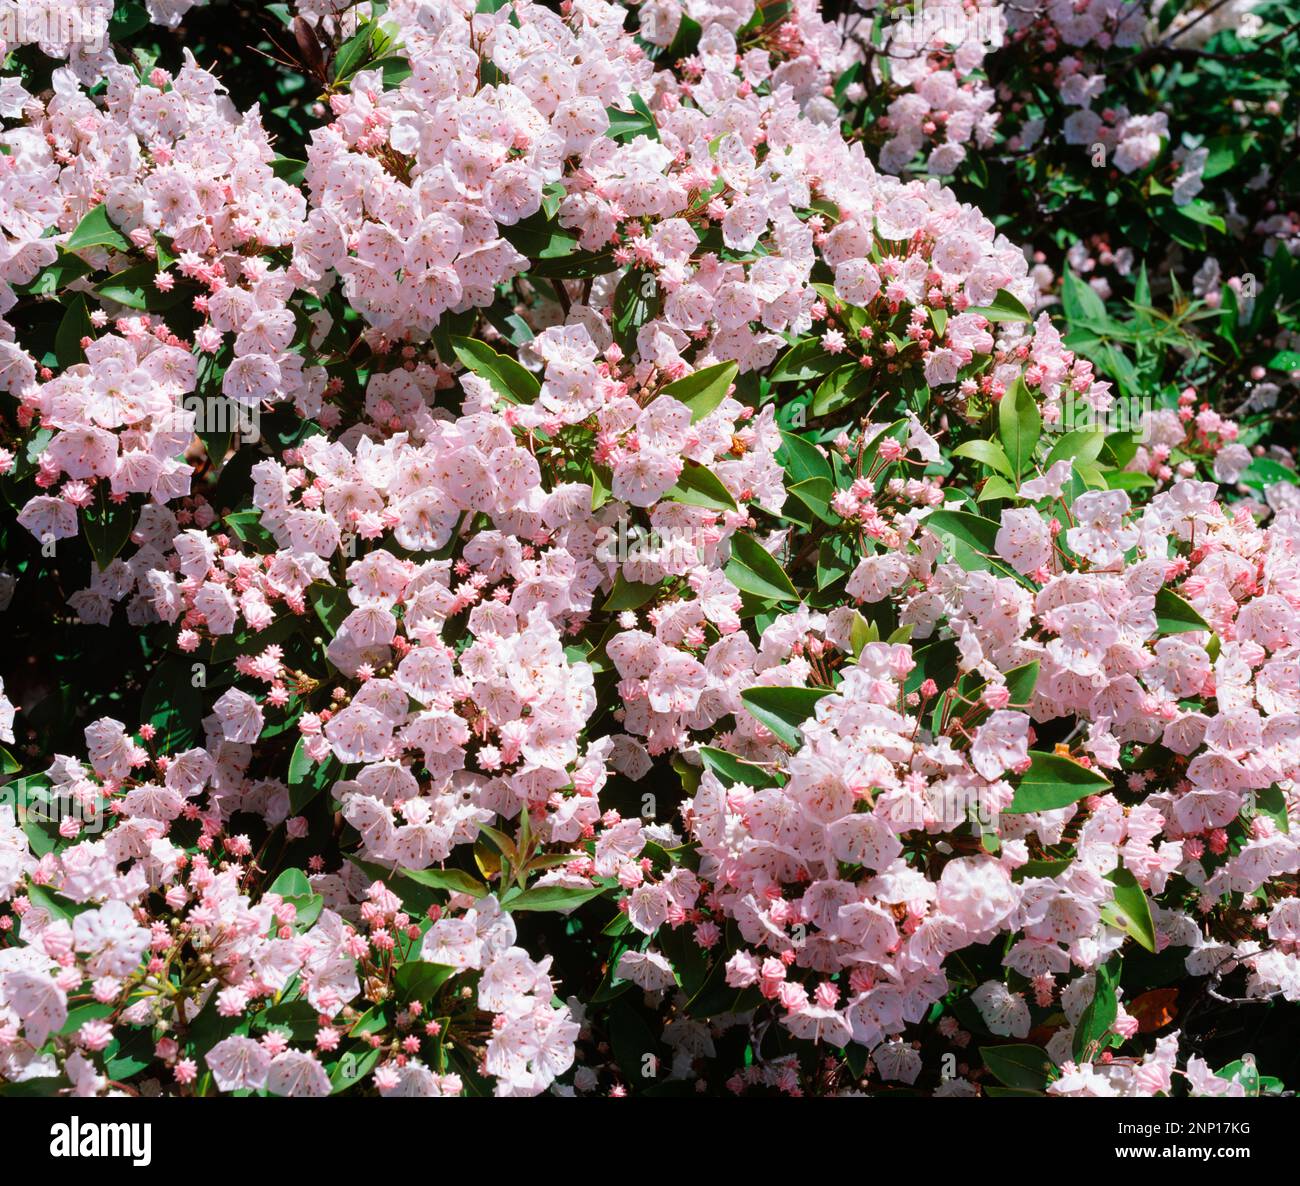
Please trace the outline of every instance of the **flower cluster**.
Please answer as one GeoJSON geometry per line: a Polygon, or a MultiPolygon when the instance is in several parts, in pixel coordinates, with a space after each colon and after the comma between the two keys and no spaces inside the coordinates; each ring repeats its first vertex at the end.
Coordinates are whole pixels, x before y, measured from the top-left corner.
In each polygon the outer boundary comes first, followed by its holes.
{"type": "MultiPolygon", "coordinates": [[[[33,36],[0,91],[0,476],[20,579],[52,599],[59,635],[119,639],[130,674],[80,707],[43,705],[27,671],[1,685],[0,808],[0,1092],[434,1096],[624,1093],[651,1085],[828,1094],[895,1081],[957,1096],[991,1085],[977,1059],[942,1073],[948,1054],[1032,1041],[1046,1095],[1245,1094],[1261,1087],[1179,1048],[1195,1017],[1149,1026],[1141,961],[1175,959],[1177,977],[1237,985],[1243,1002],[1300,1001],[1300,629],[1300,500],[1293,458],[1263,435],[1264,367],[1232,409],[1171,380],[1130,424],[1113,422],[1145,375],[1116,361],[1157,355],[1150,287],[1121,324],[1094,264],[1134,269],[1101,235],[1075,249],[1056,298],[1053,269],[935,178],[905,179],[918,153],[943,177],[994,145],[1008,111],[1028,152],[1036,132],[986,79],[984,35],[1037,47],[1066,107],[1065,142],[1101,146],[1122,175],[1145,176],[1169,136],[1165,113],[1094,107],[1104,87],[1084,54],[1135,47],[1146,14],[1111,1],[1026,12],[972,2],[957,33],[827,22],[815,4],[606,3],[303,0],[284,23],[321,101],[261,111],[182,51],[173,65],[33,36]],[[888,112],[863,135],[842,127],[846,110],[884,93],[888,112]]],[[[203,17],[203,5],[150,0],[151,38],[203,17]]],[[[1194,202],[1210,150],[1188,147],[1171,198],[1194,202]]],[[[1248,326],[1261,304],[1220,309],[1224,321],[1248,326]]],[[[99,33],[122,13],[90,4],[99,33]]]]}

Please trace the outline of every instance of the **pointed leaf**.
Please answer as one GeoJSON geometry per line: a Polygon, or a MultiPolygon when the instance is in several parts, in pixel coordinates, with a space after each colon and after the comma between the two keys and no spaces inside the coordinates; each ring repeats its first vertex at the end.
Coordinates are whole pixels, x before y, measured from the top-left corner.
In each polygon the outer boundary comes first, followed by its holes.
{"type": "Polygon", "coordinates": [[[726,397],[736,377],[738,366],[735,362],[728,362],[702,369],[669,384],[663,389],[663,393],[672,396],[691,410],[693,423],[702,419],[718,407],[726,397]]]}
{"type": "Polygon", "coordinates": [[[799,726],[813,715],[817,702],[832,691],[826,688],[780,687],[758,686],[742,692],[741,698],[749,712],[785,744],[796,748],[803,743],[799,726]]]}
{"type": "Polygon", "coordinates": [[[1061,755],[1030,751],[1031,767],[1021,777],[1011,804],[1003,810],[1009,814],[1055,810],[1069,805],[1089,795],[1104,793],[1112,788],[1111,780],[1106,776],[1061,755]]]}
{"type": "Polygon", "coordinates": [[[742,532],[732,537],[731,543],[732,555],[724,571],[731,582],[741,591],[770,600],[783,601],[799,601],[799,596],[791,581],[775,558],[750,535],[742,532]]]}

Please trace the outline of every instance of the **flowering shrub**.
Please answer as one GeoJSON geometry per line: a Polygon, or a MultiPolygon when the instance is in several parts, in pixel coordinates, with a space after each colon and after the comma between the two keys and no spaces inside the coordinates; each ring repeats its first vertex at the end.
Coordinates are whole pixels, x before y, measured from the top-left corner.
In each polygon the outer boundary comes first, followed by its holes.
{"type": "Polygon", "coordinates": [[[0,11],[7,60],[0,88],[0,450],[8,653],[0,722],[0,1094],[463,1095],[902,1092],[948,1095],[1254,1095],[1283,1089],[1267,1055],[1217,1031],[1223,1013],[1248,1008],[1294,1036],[1300,999],[1300,480],[1284,443],[1297,370],[1295,223],[1264,160],[1295,131],[1283,80],[1300,47],[1285,5],[1260,7],[1263,73],[1228,130],[1208,134],[1182,102],[1185,53],[1204,53],[1210,94],[1241,68],[1221,6],[966,5],[962,27],[934,32],[886,8],[835,13],[810,3],[403,0],[257,6],[167,0],[66,5],[14,1],[0,11]],[[1133,71],[1159,71],[1153,106],[1133,71]]]}

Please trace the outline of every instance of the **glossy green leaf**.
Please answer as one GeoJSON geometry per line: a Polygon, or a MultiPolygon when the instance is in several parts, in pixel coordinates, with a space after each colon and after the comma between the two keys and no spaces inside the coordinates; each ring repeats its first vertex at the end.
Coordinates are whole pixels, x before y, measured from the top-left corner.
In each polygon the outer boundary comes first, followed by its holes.
{"type": "Polygon", "coordinates": [[[732,361],[711,366],[695,372],[669,384],[663,389],[663,393],[672,396],[691,410],[693,423],[702,419],[717,408],[726,397],[736,377],[738,365],[732,361]]]}
{"type": "Polygon", "coordinates": [[[1054,1063],[1042,1048],[1026,1044],[1008,1044],[982,1047],[980,1053],[985,1066],[1005,1087],[1022,1090],[1040,1091],[1045,1088],[1054,1069],[1054,1063]]]}
{"type": "Polygon", "coordinates": [[[799,595],[783,569],[773,556],[749,534],[741,532],[731,538],[731,558],[724,570],[729,580],[740,590],[758,597],[778,601],[799,601],[799,595]]]}
{"type": "Polygon", "coordinates": [[[993,322],[1014,322],[1029,323],[1032,319],[1030,313],[1016,296],[1005,289],[998,289],[993,302],[986,306],[972,306],[966,312],[978,314],[993,322]]]}
{"type": "Polygon", "coordinates": [[[988,440],[977,439],[964,442],[953,450],[953,456],[973,459],[990,468],[1009,479],[1014,479],[1015,475],[1005,451],[1001,445],[996,442],[988,440]]]}
{"type": "Polygon", "coordinates": [[[996,541],[999,525],[991,520],[965,511],[937,510],[925,518],[924,523],[944,544],[945,549],[965,571],[990,571],[1026,584],[1025,579],[996,556],[996,541]]]}
{"type": "Polygon", "coordinates": [[[617,612],[639,608],[653,599],[659,591],[659,586],[627,580],[620,571],[609,596],[601,607],[602,610],[617,612]]]}
{"type": "Polygon", "coordinates": [[[663,496],[665,500],[696,506],[718,511],[734,511],[738,509],[734,499],[721,480],[710,470],[695,461],[686,461],[675,485],[663,496]]]}
{"type": "Polygon", "coordinates": [[[777,458],[794,484],[813,478],[821,478],[833,482],[833,471],[830,461],[816,445],[804,438],[783,430],[781,434],[782,442],[777,458]]]}
{"type": "Polygon", "coordinates": [[[1116,956],[1096,970],[1094,996],[1085,1009],[1075,1029],[1073,1041],[1073,1054],[1075,1062],[1094,1061],[1109,1042],[1110,1031],[1118,1015],[1117,989],[1123,962],[1116,956]]]}
{"type": "Polygon", "coordinates": [[[1102,794],[1112,789],[1111,781],[1107,776],[1060,755],[1030,750],[1031,767],[1020,777],[1012,802],[1004,811],[1008,814],[1055,810],[1069,805],[1089,795],[1102,794]]]}
{"type": "Polygon", "coordinates": [[[524,911],[555,912],[567,912],[607,891],[602,886],[582,887],[568,887],[556,885],[547,885],[528,889],[517,895],[503,900],[502,906],[511,913],[524,911]]]}
{"type": "Polygon", "coordinates": [[[130,243],[111,222],[105,206],[101,204],[92,209],[81,221],[69,236],[65,244],[65,251],[74,252],[96,247],[105,247],[124,252],[130,249],[130,243]]]}
{"type": "Polygon", "coordinates": [[[1114,885],[1114,905],[1117,912],[1115,922],[1148,951],[1154,954],[1156,950],[1156,934],[1149,901],[1146,894],[1130,871],[1120,866],[1106,876],[1114,885]]]}
{"type": "Polygon", "coordinates": [[[780,785],[780,780],[772,773],[762,767],[746,761],[715,747],[701,746],[698,751],[702,761],[706,768],[712,771],[725,785],[729,786],[740,783],[756,788],[780,785]]]}
{"type": "Polygon", "coordinates": [[[1014,476],[1025,475],[1032,463],[1034,450],[1041,435],[1042,419],[1033,398],[1021,379],[1017,378],[1008,389],[998,404],[998,423],[999,437],[1014,476]]]}
{"type": "Polygon", "coordinates": [[[1163,635],[1195,631],[1210,632],[1212,628],[1188,602],[1165,586],[1156,593],[1155,606],[1157,621],[1157,632],[1163,635]]]}
{"type": "Polygon", "coordinates": [[[451,343],[456,357],[466,369],[486,380],[499,395],[511,402],[525,404],[534,402],[540,392],[540,385],[537,379],[516,361],[499,353],[485,343],[471,338],[452,336],[451,343]]]}
{"type": "Polygon", "coordinates": [[[806,383],[822,377],[843,364],[843,357],[826,352],[818,338],[808,337],[796,343],[779,358],[768,379],[774,384],[797,382],[806,383]]]}
{"type": "Polygon", "coordinates": [[[831,693],[831,689],[819,688],[758,686],[742,692],[741,699],[748,711],[785,744],[796,748],[803,743],[799,726],[813,715],[817,702],[831,693]]]}

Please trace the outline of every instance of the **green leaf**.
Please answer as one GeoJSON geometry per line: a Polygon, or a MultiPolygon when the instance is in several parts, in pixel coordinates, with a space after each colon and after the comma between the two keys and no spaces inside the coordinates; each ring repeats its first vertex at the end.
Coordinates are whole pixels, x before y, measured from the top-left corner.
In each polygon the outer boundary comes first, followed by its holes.
{"type": "Polygon", "coordinates": [[[1094,461],[1100,454],[1105,442],[1105,434],[1096,430],[1079,429],[1065,433],[1052,446],[1043,465],[1044,470],[1050,469],[1056,462],[1068,458],[1086,461],[1094,461]]]}
{"type": "Polygon", "coordinates": [[[622,997],[610,1008],[606,1024],[612,1053],[625,1081],[634,1091],[641,1093],[653,1086],[660,1074],[660,1065],[663,1060],[663,1048],[659,1038],[643,1018],[643,1011],[628,1005],[628,997],[622,997]]]}
{"type": "Polygon", "coordinates": [[[827,375],[815,392],[811,406],[812,414],[819,417],[830,413],[850,404],[867,389],[871,381],[871,373],[856,362],[851,362],[840,366],[827,375]]]}
{"type": "Polygon", "coordinates": [[[822,541],[818,551],[816,579],[818,591],[823,591],[843,580],[851,573],[856,563],[855,549],[842,537],[833,536],[822,541]]]}
{"type": "Polygon", "coordinates": [[[100,1019],[108,1016],[114,1011],[111,1003],[90,1002],[70,1009],[65,1022],[57,1032],[64,1035],[74,1033],[87,1022],[100,1019]]]}
{"type": "Polygon", "coordinates": [[[345,589],[339,586],[323,584],[317,581],[308,590],[309,601],[318,618],[329,634],[331,638],[336,635],[343,622],[352,611],[353,607],[345,589]]]}
{"type": "Polygon", "coordinates": [[[343,82],[362,67],[370,55],[373,40],[377,27],[373,22],[365,22],[357,32],[340,46],[333,63],[335,83],[343,82]]]}
{"type": "Polygon", "coordinates": [[[945,548],[965,571],[992,571],[1002,576],[1012,578],[1023,584],[1027,581],[997,557],[995,543],[999,525],[991,520],[965,511],[936,510],[922,520],[929,530],[939,537],[945,548]]]}
{"type": "MultiPolygon", "coordinates": [[[[818,518],[828,523],[835,523],[839,521],[829,505],[835,491],[832,481],[826,478],[816,477],[788,486],[788,492],[801,502],[818,518]]],[[[788,507],[786,513],[790,518],[788,507]]]]}
{"type": "Polygon", "coordinates": [[[202,734],[202,718],[205,711],[203,693],[193,685],[194,671],[190,661],[175,657],[168,657],[158,664],[144,690],[141,706],[141,719],[156,729],[152,744],[158,753],[171,753],[186,749],[196,744],[202,734]]]}
{"type": "Polygon", "coordinates": [[[496,849],[512,863],[516,861],[517,851],[515,843],[509,836],[497,829],[487,824],[480,824],[480,830],[496,849]]]}
{"type": "Polygon", "coordinates": [[[739,509],[727,488],[713,472],[697,462],[687,459],[676,483],[663,497],[667,500],[687,505],[699,506],[716,511],[735,511],[739,509]]]}
{"type": "Polygon", "coordinates": [[[616,287],[613,302],[613,316],[611,324],[615,339],[626,355],[633,356],[637,350],[637,338],[640,329],[655,316],[661,301],[659,289],[653,273],[633,268],[625,274],[616,287]]]}
{"type": "Polygon", "coordinates": [[[71,254],[60,254],[53,263],[42,269],[26,289],[27,294],[38,296],[53,296],[58,294],[74,281],[92,273],[92,267],[79,257],[71,254]]]}
{"type": "MultiPolygon", "coordinates": [[[[963,712],[965,726],[968,730],[987,716],[989,711],[981,702],[984,692],[992,685],[992,681],[980,681],[972,671],[959,680],[956,689],[960,698],[949,704],[946,711],[941,712],[943,701],[936,705],[933,729],[941,732],[954,713],[963,712]]],[[[1004,674],[1002,684],[1008,691],[1010,707],[1026,707],[1031,700],[1039,672],[1039,662],[1034,660],[1011,669],[1004,674]]]]}
{"type": "Polygon", "coordinates": [[[285,1031],[295,1040],[308,1041],[313,1038],[319,1027],[319,1013],[307,1000],[299,998],[275,1004],[255,1016],[252,1025],[255,1030],[285,1031]]]}
{"type": "Polygon", "coordinates": [[[71,253],[95,247],[106,247],[125,252],[131,248],[128,241],[109,220],[106,207],[101,204],[92,209],[81,221],[71,234],[65,244],[64,249],[71,253]]]}
{"type": "Polygon", "coordinates": [[[830,461],[815,444],[795,434],[781,430],[782,444],[777,454],[777,459],[795,484],[813,478],[822,478],[833,482],[834,475],[830,461]]]}
{"type": "MultiPolygon", "coordinates": [[[[639,136],[645,136],[658,139],[657,129],[652,116],[646,111],[637,110],[627,111],[607,106],[606,112],[610,124],[604,135],[623,143],[639,136]]],[[[633,103],[634,109],[636,104],[634,99],[633,103]]]]}
{"type": "Polygon", "coordinates": [[[1151,295],[1149,277],[1145,261],[1140,268],[1135,284],[1133,303],[1138,313],[1138,319],[1140,323],[1146,325],[1150,324],[1150,316],[1144,311],[1151,305],[1151,295]]]}
{"type": "Polygon", "coordinates": [[[569,259],[578,251],[578,240],[549,216],[539,212],[511,226],[501,228],[501,234],[523,254],[527,255],[531,260],[548,260],[553,261],[569,259]]]}
{"type": "Polygon", "coordinates": [[[1105,1046],[1109,1044],[1108,1037],[1118,1014],[1117,988],[1123,963],[1117,955],[1097,970],[1094,996],[1084,1011],[1075,1030],[1073,1042],[1073,1055],[1076,1062],[1093,1061],[1105,1046]]]}
{"type": "Polygon", "coordinates": [[[611,489],[612,477],[611,471],[605,466],[593,465],[591,475],[592,494],[591,503],[591,508],[593,512],[599,509],[608,502],[612,493],[611,489]]]}
{"type": "Polygon", "coordinates": [[[813,715],[817,702],[832,692],[829,688],[780,687],[759,686],[741,692],[741,699],[748,711],[786,745],[796,748],[803,743],[799,726],[813,715]]]}
{"type": "Polygon", "coordinates": [[[390,89],[398,86],[413,74],[413,68],[409,60],[403,56],[391,55],[376,60],[369,65],[369,69],[377,69],[382,72],[383,82],[385,89],[390,89]]]}
{"type": "Polygon", "coordinates": [[[980,490],[977,501],[982,502],[998,499],[1012,499],[1017,496],[1017,488],[1000,475],[994,474],[986,480],[980,490]]]}
{"type": "Polygon", "coordinates": [[[667,385],[662,391],[685,405],[691,410],[693,423],[702,419],[717,408],[726,397],[738,371],[738,364],[730,362],[704,368],[667,385]]]}
{"type": "Polygon", "coordinates": [[[410,914],[422,914],[433,904],[443,904],[442,892],[463,892],[479,898],[487,895],[487,887],[471,875],[460,870],[395,870],[385,865],[350,856],[348,860],[373,880],[381,881],[400,898],[410,914]]]}
{"type": "Polygon", "coordinates": [[[1018,881],[1030,878],[1055,878],[1065,871],[1071,863],[1069,858],[1031,860],[1013,870],[1012,876],[1014,880],[1018,881]]]}
{"type": "Polygon", "coordinates": [[[1148,898],[1132,873],[1120,865],[1106,877],[1115,885],[1114,904],[1120,915],[1113,920],[1143,947],[1154,955],[1156,948],[1156,935],[1148,898]]]}
{"type": "Polygon", "coordinates": [[[656,60],[658,65],[665,61],[677,61],[694,53],[698,45],[702,30],[700,25],[688,15],[684,13],[672,42],[663,53],[663,57],[656,60]]]}
{"type": "Polygon", "coordinates": [[[275,538],[269,530],[262,526],[260,510],[251,509],[231,513],[225,517],[224,521],[234,535],[243,542],[252,546],[262,553],[276,550],[275,538]]]}
{"type": "Polygon", "coordinates": [[[384,1053],[383,1045],[373,1048],[357,1043],[343,1053],[332,1067],[327,1065],[332,1094],[339,1094],[346,1091],[360,1082],[369,1074],[384,1053]]]}
{"type": "Polygon", "coordinates": [[[1300,484],[1300,475],[1294,470],[1271,458],[1257,456],[1240,476],[1240,482],[1261,490],[1267,486],[1282,482],[1300,484]]]}
{"type": "Polygon", "coordinates": [[[1122,489],[1128,491],[1154,487],[1155,481],[1149,474],[1135,471],[1109,470],[1104,473],[1106,480],[1107,489],[1122,489]]]}
{"type": "Polygon", "coordinates": [[[1089,795],[1105,793],[1113,788],[1108,777],[1060,755],[1030,750],[1031,767],[1020,779],[1011,804],[1003,811],[1012,814],[1054,810],[1071,804],[1089,795]]]}
{"type": "Polygon", "coordinates": [[[292,867],[282,872],[269,888],[269,892],[276,894],[295,907],[296,913],[294,925],[305,929],[311,926],[320,915],[324,902],[323,896],[313,891],[305,872],[292,867]]]}
{"type": "Polygon", "coordinates": [[[1212,628],[1187,601],[1166,587],[1162,587],[1157,593],[1155,599],[1155,608],[1157,619],[1157,632],[1163,635],[1195,631],[1211,632],[1212,628]]]}
{"type": "Polygon", "coordinates": [[[1262,1091],[1271,1094],[1282,1094],[1286,1089],[1284,1082],[1274,1077],[1259,1074],[1257,1063],[1251,1054],[1242,1059],[1235,1060],[1215,1072],[1216,1077],[1224,1079],[1229,1082],[1236,1081],[1243,1087],[1246,1097],[1251,1098],[1258,1097],[1262,1091]]]}
{"type": "Polygon", "coordinates": [[[1029,704],[1036,686],[1040,668],[1039,660],[1033,660],[1028,663],[1013,668],[1005,673],[1005,684],[1011,697],[1011,704],[1017,706],[1025,706],[1029,704]]]}
{"type": "Polygon", "coordinates": [[[468,894],[477,898],[485,896],[488,891],[486,886],[471,874],[459,869],[431,869],[418,870],[401,870],[401,877],[423,887],[451,892],[468,894]]]}
{"type": "Polygon", "coordinates": [[[95,503],[82,515],[82,527],[95,560],[100,570],[106,569],[129,540],[135,520],[134,510],[129,500],[114,502],[108,493],[107,483],[99,483],[96,488],[95,503]]]}
{"type": "Polygon", "coordinates": [[[1016,476],[1012,469],[1006,453],[999,443],[989,440],[970,440],[963,443],[953,450],[952,456],[973,459],[1010,479],[1016,476]]]}
{"type": "MultiPolygon", "coordinates": [[[[558,244],[552,248],[553,256],[535,260],[529,270],[530,276],[548,279],[585,279],[614,272],[618,267],[611,250],[593,251],[563,251],[558,244]]],[[[510,228],[501,228],[503,233],[510,228]]]]}
{"type": "Polygon", "coordinates": [[[1021,379],[1017,378],[998,403],[998,419],[999,435],[1011,468],[1016,476],[1024,475],[1031,466],[1034,449],[1041,435],[1042,420],[1033,398],[1021,379]]]}
{"type": "Polygon", "coordinates": [[[869,622],[860,612],[855,610],[850,624],[850,648],[855,659],[859,658],[868,643],[879,641],[879,628],[875,622],[869,622]]]}
{"type": "Polygon", "coordinates": [[[1285,796],[1278,784],[1274,783],[1267,788],[1254,792],[1254,804],[1256,813],[1271,818],[1281,832],[1290,834],[1290,825],[1285,796]]]}
{"type": "Polygon", "coordinates": [[[985,1065],[1002,1084],[1009,1088],[1032,1091],[1040,1091],[1046,1088],[1055,1064],[1041,1047],[1027,1044],[1008,1044],[997,1046],[982,1047],[980,1052],[985,1065]]]}
{"type": "Polygon", "coordinates": [[[1175,211],[1184,218],[1198,224],[1208,226],[1222,234],[1226,232],[1226,225],[1222,216],[1216,214],[1211,206],[1203,200],[1198,199],[1181,206],[1174,206],[1175,211]]]}
{"type": "Polygon", "coordinates": [[[966,311],[984,316],[988,320],[996,322],[1018,322],[1029,323],[1032,319],[1029,312],[1018,298],[1005,289],[999,289],[991,305],[970,307],[966,311]]]}
{"type": "Polygon", "coordinates": [[[29,882],[24,889],[24,893],[31,903],[48,913],[54,920],[69,921],[77,915],[91,908],[91,903],[77,903],[45,887],[40,886],[33,882],[29,882]]]}
{"type": "Polygon", "coordinates": [[[290,759],[288,774],[290,808],[292,815],[298,815],[330,785],[335,781],[339,773],[339,764],[331,757],[319,763],[313,762],[307,754],[304,738],[299,738],[290,759]]]}
{"type": "Polygon", "coordinates": [[[185,298],[185,287],[179,287],[165,292],[156,286],[158,272],[154,263],[144,263],[129,268],[110,277],[94,288],[97,297],[140,311],[157,311],[170,309],[185,298]]]}
{"type": "Polygon", "coordinates": [[[303,185],[307,166],[306,160],[283,157],[277,157],[269,162],[272,171],[276,177],[295,186],[303,185]]]}
{"type": "Polygon", "coordinates": [[[67,300],[65,312],[55,336],[55,355],[61,369],[85,362],[85,354],[81,344],[84,338],[92,335],[92,324],[88,313],[84,293],[75,293],[67,300]]]}
{"type": "Polygon", "coordinates": [[[134,0],[128,0],[117,4],[108,25],[108,36],[112,42],[122,42],[150,24],[150,17],[143,5],[134,0]]]}
{"type": "Polygon", "coordinates": [[[502,899],[503,908],[511,912],[529,911],[550,912],[567,912],[607,891],[604,886],[580,887],[569,887],[554,885],[547,885],[528,889],[513,897],[502,899]]]}
{"type": "Polygon", "coordinates": [[[636,609],[653,599],[660,589],[658,585],[629,581],[619,571],[612,591],[601,608],[604,611],[619,611],[636,609]]]}
{"type": "Polygon", "coordinates": [[[713,747],[700,746],[698,752],[705,767],[713,772],[725,785],[730,786],[739,783],[756,788],[780,786],[780,780],[767,770],[727,752],[713,747]]]}
{"type": "Polygon", "coordinates": [[[457,968],[416,959],[412,959],[401,965],[395,973],[395,981],[401,1001],[405,1003],[415,1000],[427,1002],[433,998],[441,987],[457,974],[457,968]]]}
{"type": "Polygon", "coordinates": [[[655,119],[642,95],[633,93],[630,100],[633,110],[647,122],[650,129],[647,134],[653,139],[658,140],[659,135],[655,119]]]}
{"type": "Polygon", "coordinates": [[[1114,324],[1107,313],[1104,300],[1092,287],[1080,279],[1071,270],[1065,269],[1062,283],[1062,307],[1071,326],[1079,325],[1104,332],[1114,324]]]}
{"type": "Polygon", "coordinates": [[[1235,132],[1235,134],[1212,137],[1204,143],[1209,152],[1202,171],[1202,178],[1209,180],[1229,171],[1237,165],[1249,151],[1254,141],[1253,136],[1235,132]]]}
{"type": "Polygon", "coordinates": [[[843,358],[825,351],[819,338],[809,337],[798,342],[781,356],[769,376],[769,381],[774,384],[793,382],[805,383],[823,376],[842,364],[843,358]]]}
{"type": "Polygon", "coordinates": [[[799,601],[798,593],[783,569],[771,554],[748,533],[740,532],[731,538],[731,557],[724,571],[729,580],[740,590],[765,599],[779,601],[799,601]]]}
{"type": "Polygon", "coordinates": [[[540,384],[536,378],[516,361],[499,353],[485,343],[475,339],[452,335],[451,342],[456,358],[470,371],[487,381],[498,394],[510,402],[519,404],[532,403],[540,393],[540,384]]]}

